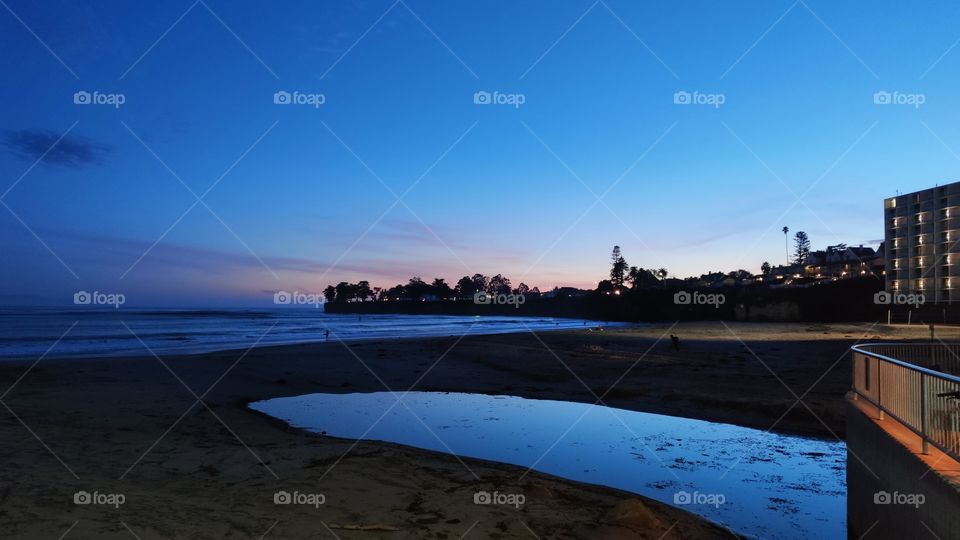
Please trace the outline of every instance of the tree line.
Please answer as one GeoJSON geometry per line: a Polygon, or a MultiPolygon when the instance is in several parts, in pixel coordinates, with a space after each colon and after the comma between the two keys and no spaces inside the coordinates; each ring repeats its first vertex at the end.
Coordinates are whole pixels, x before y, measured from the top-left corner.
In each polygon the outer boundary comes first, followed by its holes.
{"type": "Polygon", "coordinates": [[[611,269],[609,275],[609,279],[603,280],[598,283],[597,291],[603,293],[618,293],[624,289],[641,289],[656,286],[664,286],[668,273],[667,269],[661,268],[653,270],[635,266],[629,266],[623,255],[619,246],[614,245],[611,255],[611,269]]]}
{"type": "Polygon", "coordinates": [[[531,288],[524,283],[513,287],[510,279],[500,274],[490,277],[478,273],[471,276],[462,276],[453,287],[443,278],[435,278],[430,284],[418,276],[412,277],[407,284],[398,284],[392,288],[371,287],[369,281],[360,281],[356,283],[343,282],[326,287],[323,292],[325,299],[329,302],[347,302],[419,300],[447,300],[472,298],[477,292],[486,292],[494,294],[518,294],[539,296],[541,291],[536,287],[531,288]]]}
{"type": "MultiPolygon", "coordinates": [[[[521,294],[538,298],[541,294],[537,287],[530,288],[525,282],[513,287],[510,279],[500,274],[490,277],[478,273],[471,276],[463,276],[452,286],[443,278],[436,277],[429,283],[418,276],[412,277],[407,283],[388,288],[372,287],[368,281],[360,281],[356,283],[343,282],[326,287],[323,292],[325,299],[329,302],[405,301],[418,300],[444,300],[469,299],[481,291],[493,294],[521,294]]],[[[595,292],[603,294],[620,294],[623,290],[658,288],[666,288],[669,274],[666,268],[650,269],[628,265],[619,246],[614,246],[611,255],[609,278],[599,282],[595,292]]],[[[810,242],[806,232],[798,231],[794,236],[795,244],[794,263],[800,264],[810,253],[810,242]]],[[[724,275],[740,280],[753,276],[745,270],[738,270],[724,275]]],[[[769,273],[771,268],[769,262],[764,262],[761,269],[764,274],[769,273]]],[[[789,230],[784,226],[784,235],[789,230]]]]}

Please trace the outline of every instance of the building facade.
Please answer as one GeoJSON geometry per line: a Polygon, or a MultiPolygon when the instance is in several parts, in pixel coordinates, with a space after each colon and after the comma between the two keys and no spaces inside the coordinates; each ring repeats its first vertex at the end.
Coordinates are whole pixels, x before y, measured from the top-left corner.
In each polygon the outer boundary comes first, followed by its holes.
{"type": "Polygon", "coordinates": [[[883,275],[884,266],[883,255],[884,245],[882,242],[879,251],[872,248],[861,245],[857,247],[849,247],[844,244],[829,246],[825,250],[811,251],[804,261],[804,272],[806,276],[821,280],[831,280],[883,275]]]}
{"type": "Polygon", "coordinates": [[[923,294],[926,302],[947,303],[960,300],[960,264],[960,230],[960,182],[950,184],[885,199],[884,204],[886,276],[886,288],[889,292],[923,294]]]}

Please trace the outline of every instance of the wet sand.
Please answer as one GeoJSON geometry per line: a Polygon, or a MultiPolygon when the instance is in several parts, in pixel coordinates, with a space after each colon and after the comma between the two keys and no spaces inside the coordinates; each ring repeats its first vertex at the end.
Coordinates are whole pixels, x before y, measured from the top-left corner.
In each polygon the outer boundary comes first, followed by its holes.
{"type": "Polygon", "coordinates": [[[616,538],[723,538],[731,534],[679,509],[626,493],[534,474],[522,478],[523,468],[459,458],[382,443],[347,441],[295,431],[245,407],[250,401],[303,393],[402,390],[481,392],[594,403],[598,395],[611,406],[832,438],[843,433],[843,393],[849,386],[849,359],[844,353],[855,340],[923,338],[926,328],[898,329],[860,325],[771,325],[689,323],[596,332],[570,331],[433,339],[310,344],[164,358],[43,360],[30,369],[34,359],[0,364],[0,386],[3,390],[0,429],[0,529],[7,538],[143,538],[616,538]],[[480,491],[523,492],[528,502],[522,507],[474,505],[474,493],[480,491]],[[78,491],[124,494],[122,506],[74,505],[72,496],[78,491]],[[323,493],[323,506],[274,505],[274,492],[323,493]],[[674,350],[666,334],[681,336],[680,352],[674,350]]]}

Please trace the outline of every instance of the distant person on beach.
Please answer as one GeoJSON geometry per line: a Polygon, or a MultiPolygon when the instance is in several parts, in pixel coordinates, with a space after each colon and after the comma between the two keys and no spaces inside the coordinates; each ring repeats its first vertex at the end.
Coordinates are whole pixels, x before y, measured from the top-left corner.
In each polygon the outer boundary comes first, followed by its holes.
{"type": "Polygon", "coordinates": [[[328,340],[329,340],[330,330],[328,329],[326,330],[325,331],[325,339],[328,340]]]}
{"type": "Polygon", "coordinates": [[[674,350],[678,352],[680,351],[680,339],[678,336],[671,334],[670,337],[674,350]]]}

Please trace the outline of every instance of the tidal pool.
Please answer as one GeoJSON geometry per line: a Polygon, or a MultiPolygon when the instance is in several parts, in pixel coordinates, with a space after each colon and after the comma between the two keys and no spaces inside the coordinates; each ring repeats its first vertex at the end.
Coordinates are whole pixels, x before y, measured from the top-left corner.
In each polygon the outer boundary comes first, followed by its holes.
{"type": "Polygon", "coordinates": [[[691,511],[747,536],[762,538],[846,538],[846,444],[777,434],[737,426],[579,403],[476,394],[420,392],[401,393],[379,392],[344,394],[312,394],[252,402],[252,408],[296,427],[341,438],[376,440],[512,464],[561,477],[627,490],[691,511]]]}

